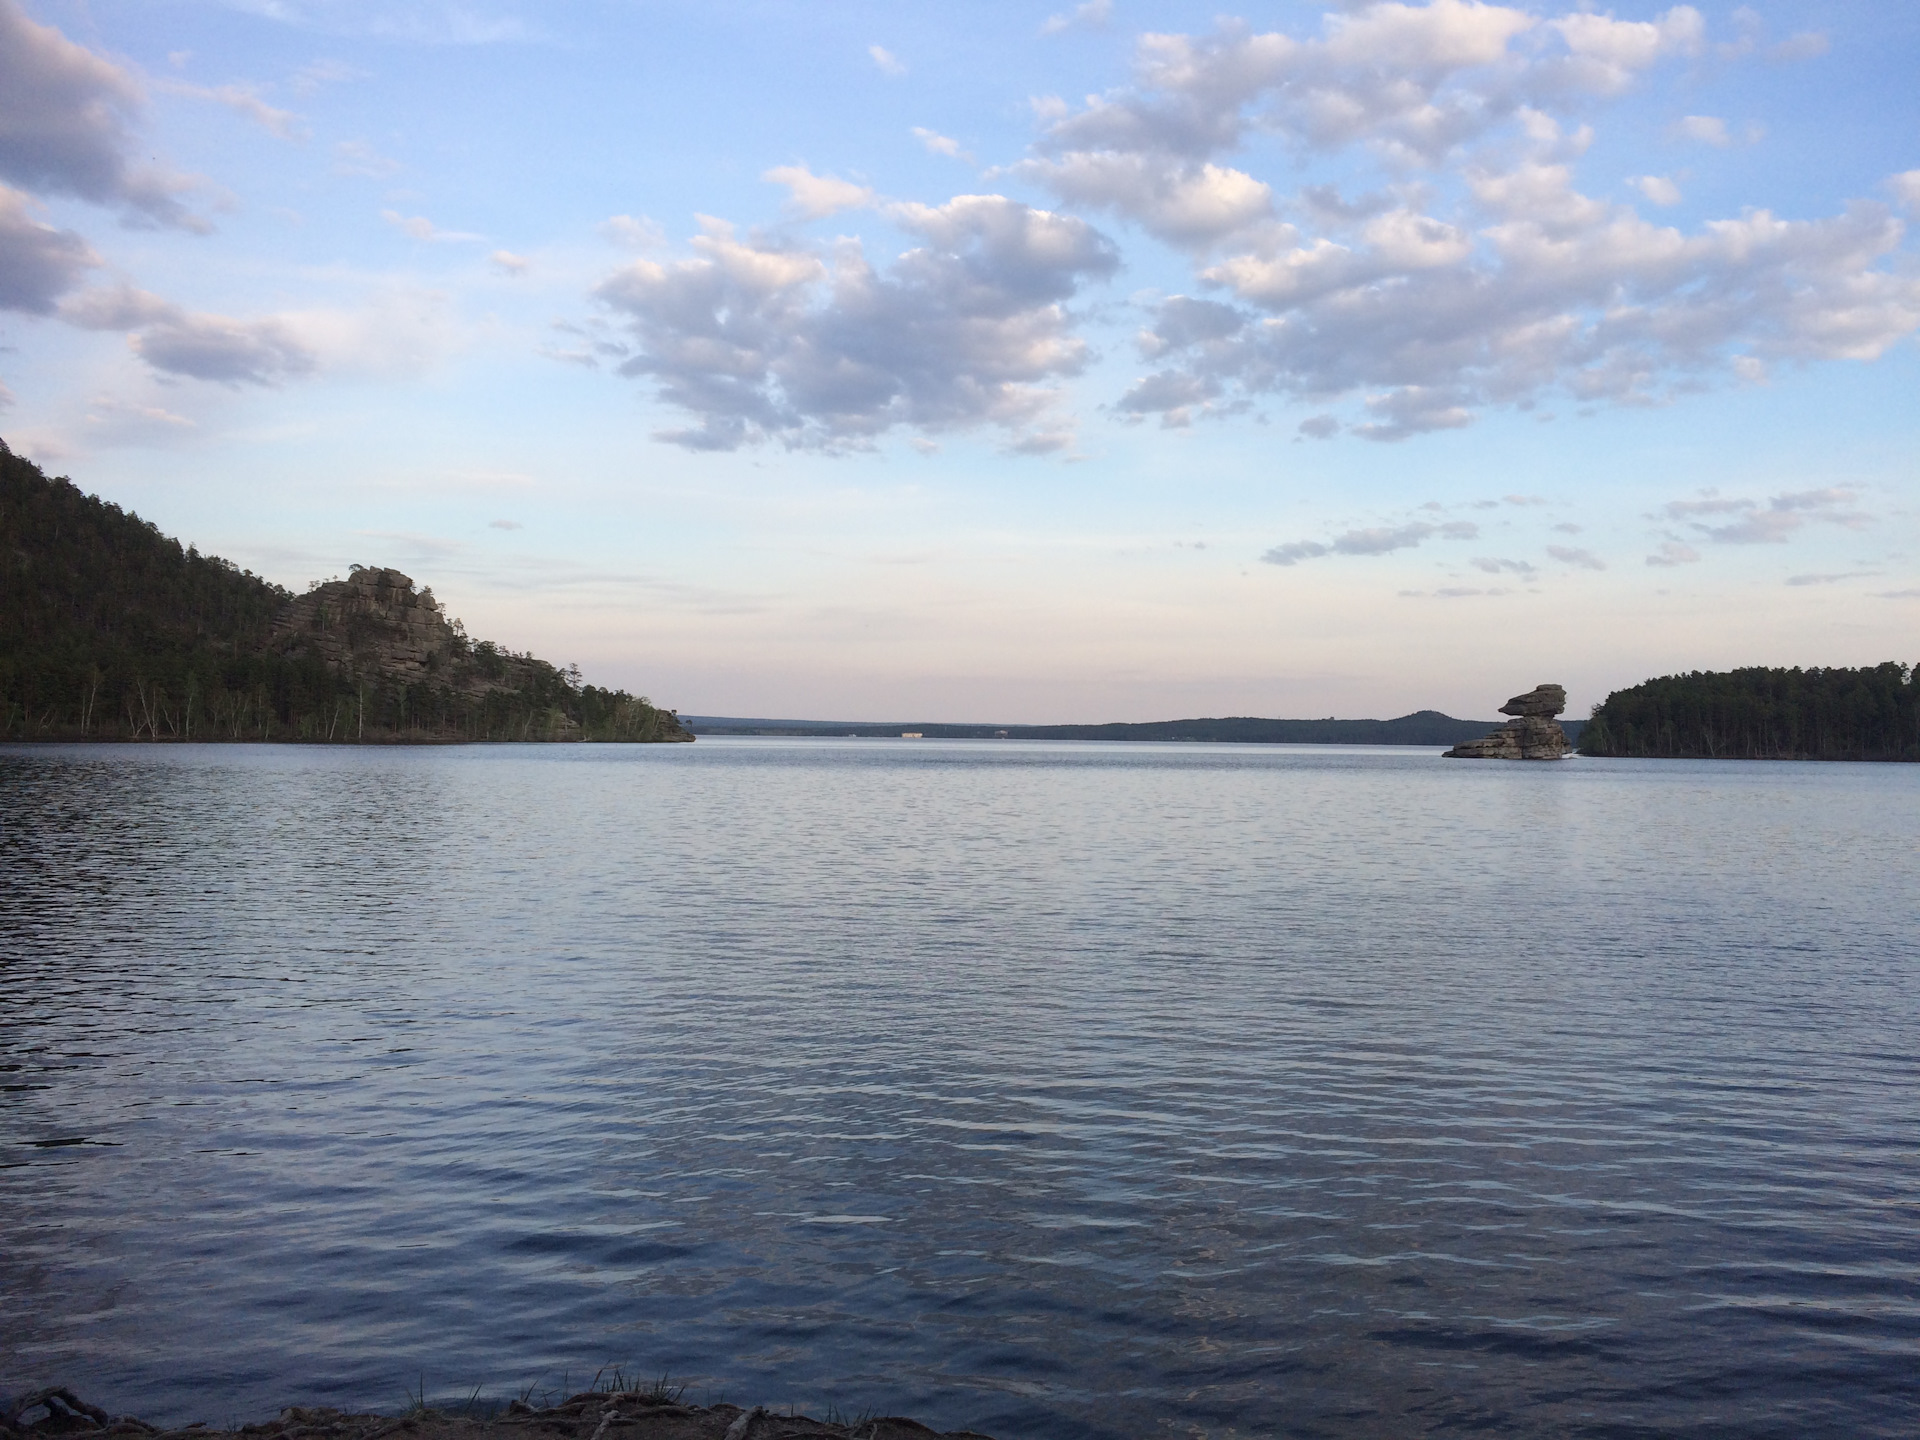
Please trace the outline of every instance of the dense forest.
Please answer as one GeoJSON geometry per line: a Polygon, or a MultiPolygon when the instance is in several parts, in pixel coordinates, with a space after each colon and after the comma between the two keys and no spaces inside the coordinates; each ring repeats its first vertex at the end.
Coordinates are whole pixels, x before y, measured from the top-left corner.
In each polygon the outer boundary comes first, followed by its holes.
{"type": "Polygon", "coordinates": [[[1580,739],[1579,751],[1586,755],[1631,757],[1920,761],[1920,672],[1890,661],[1871,668],[1743,669],[1721,673],[1696,672],[1654,679],[1614,693],[1596,707],[1580,739]]]}
{"type": "Polygon", "coordinates": [[[181,545],[150,523],[41,470],[0,443],[0,738],[381,741],[692,739],[672,714],[628,693],[582,684],[578,672],[469,638],[397,572],[356,570],[348,580],[317,583],[302,597],[232,564],[181,545]]]}

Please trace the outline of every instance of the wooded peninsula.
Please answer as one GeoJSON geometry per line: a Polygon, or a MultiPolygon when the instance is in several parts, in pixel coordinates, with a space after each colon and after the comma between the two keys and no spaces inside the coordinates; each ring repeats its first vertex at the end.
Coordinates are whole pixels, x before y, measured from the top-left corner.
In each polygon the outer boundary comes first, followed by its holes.
{"type": "Polygon", "coordinates": [[[468,636],[459,621],[446,618],[432,594],[398,571],[355,566],[347,578],[315,583],[299,596],[227,561],[179,544],[137,516],[48,475],[0,442],[0,738],[28,739],[377,742],[544,741],[692,741],[673,713],[641,697],[582,683],[578,672],[468,636]]]}

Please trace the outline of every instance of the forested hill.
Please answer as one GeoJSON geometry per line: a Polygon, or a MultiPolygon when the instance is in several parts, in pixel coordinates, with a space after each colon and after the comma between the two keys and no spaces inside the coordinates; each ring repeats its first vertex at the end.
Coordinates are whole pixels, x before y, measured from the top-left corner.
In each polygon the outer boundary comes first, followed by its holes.
{"type": "Polygon", "coordinates": [[[1658,678],[1612,694],[1595,709],[1581,737],[1579,750],[1586,755],[1631,757],[1920,761],[1920,672],[1894,661],[1869,668],[1745,669],[1719,673],[1699,672],[1658,678]]]}
{"type": "Polygon", "coordinates": [[[692,739],[672,715],[641,698],[580,683],[577,673],[467,637],[407,576],[357,567],[348,579],[315,584],[303,597],[162,534],[149,522],[46,474],[0,442],[0,738],[363,740],[603,739],[640,740],[692,739]]]}

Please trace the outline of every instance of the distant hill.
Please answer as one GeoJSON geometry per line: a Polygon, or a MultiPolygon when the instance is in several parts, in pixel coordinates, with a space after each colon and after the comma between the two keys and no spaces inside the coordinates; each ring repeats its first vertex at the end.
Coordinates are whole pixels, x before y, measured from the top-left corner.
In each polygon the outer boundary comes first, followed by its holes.
{"type": "Polygon", "coordinates": [[[1623,757],[1920,761],[1920,672],[1895,661],[1868,668],[1747,668],[1726,672],[1695,672],[1658,678],[1611,694],[1594,710],[1579,744],[1582,754],[1623,757]]]}
{"type": "MultiPolygon", "coordinates": [[[[1391,720],[1355,719],[1288,720],[1247,717],[1203,718],[1155,722],[1038,726],[909,722],[855,722],[751,719],[710,716],[681,717],[696,734],[893,737],[912,731],[930,739],[980,739],[1067,740],[1448,746],[1485,735],[1498,722],[1462,720],[1429,709],[1391,720]]],[[[1567,725],[1570,736],[1577,733],[1581,721],[1567,725]]]]}
{"type": "Polygon", "coordinates": [[[0,443],[0,738],[425,741],[563,739],[692,740],[672,714],[641,698],[580,683],[578,674],[467,636],[409,576],[356,566],[347,579],[318,582],[301,596],[162,534],[154,525],[41,470],[0,443]]]}

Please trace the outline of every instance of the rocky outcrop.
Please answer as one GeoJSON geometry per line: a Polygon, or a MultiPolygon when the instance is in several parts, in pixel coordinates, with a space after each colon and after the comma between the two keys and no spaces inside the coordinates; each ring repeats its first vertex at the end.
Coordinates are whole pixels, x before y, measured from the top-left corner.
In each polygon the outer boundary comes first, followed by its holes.
{"type": "Polygon", "coordinates": [[[582,685],[577,671],[563,671],[528,654],[516,654],[492,643],[471,641],[457,622],[450,621],[428,589],[416,590],[412,578],[392,568],[355,567],[347,579],[323,582],[287,602],[273,623],[271,649],[290,660],[316,659],[361,690],[384,688],[405,701],[395,713],[438,729],[480,729],[480,737],[531,740],[593,739],[689,742],[694,738],[671,713],[642,698],[582,685]]]}
{"type": "Polygon", "coordinates": [[[1444,753],[1447,758],[1480,758],[1522,760],[1554,760],[1568,757],[1572,748],[1564,731],[1554,718],[1566,708],[1566,691],[1558,684],[1543,684],[1522,695],[1516,696],[1500,707],[1500,713],[1516,717],[1481,740],[1462,742],[1444,753]]]}
{"type": "MultiPolygon", "coordinates": [[[[466,648],[463,638],[443,614],[430,589],[416,592],[412,578],[390,568],[355,568],[347,579],[324,582],[288,603],[273,625],[275,647],[290,655],[314,654],[339,670],[406,684],[453,681],[454,662],[466,648]]],[[[475,676],[481,690],[489,688],[484,677],[475,676]]]]}

